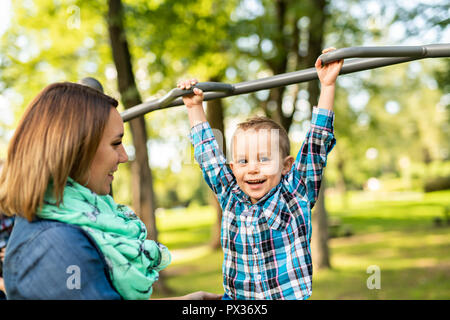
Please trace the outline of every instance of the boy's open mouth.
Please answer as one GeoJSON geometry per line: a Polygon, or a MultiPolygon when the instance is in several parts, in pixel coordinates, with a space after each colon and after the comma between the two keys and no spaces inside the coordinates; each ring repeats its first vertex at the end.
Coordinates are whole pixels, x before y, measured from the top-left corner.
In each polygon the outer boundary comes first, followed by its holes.
{"type": "Polygon", "coordinates": [[[265,182],[267,180],[265,179],[256,179],[252,180],[247,180],[246,183],[253,185],[261,184],[265,182]]]}

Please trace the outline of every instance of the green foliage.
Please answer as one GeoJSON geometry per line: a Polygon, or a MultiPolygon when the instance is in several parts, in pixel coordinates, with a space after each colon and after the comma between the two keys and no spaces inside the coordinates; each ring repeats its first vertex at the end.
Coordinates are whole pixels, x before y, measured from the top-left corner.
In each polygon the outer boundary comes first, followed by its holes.
{"type": "MultiPolygon", "coordinates": [[[[217,78],[227,82],[236,82],[272,75],[275,65],[288,55],[286,70],[293,71],[298,65],[294,58],[296,39],[302,65],[307,61],[305,44],[311,31],[316,1],[286,1],[284,26],[278,25],[277,1],[214,0],[189,1],[173,0],[125,0],[126,27],[138,87],[144,100],[155,98],[172,89],[180,78],[195,76],[201,81],[217,78]]],[[[398,181],[388,188],[400,190],[411,188],[419,190],[429,175],[424,168],[431,163],[443,163],[449,159],[450,150],[448,144],[450,140],[448,90],[448,59],[430,59],[339,77],[337,90],[335,131],[338,142],[328,161],[327,175],[329,186],[336,188],[342,180],[349,189],[363,189],[371,176],[386,181],[398,181]],[[376,158],[366,158],[367,150],[377,150],[376,158]],[[388,112],[386,107],[398,106],[396,113],[388,112]]],[[[0,90],[13,109],[14,121],[8,124],[0,122],[1,152],[4,156],[8,139],[25,107],[44,86],[55,81],[76,81],[86,76],[97,77],[104,85],[106,92],[117,98],[116,79],[105,21],[107,8],[107,1],[68,0],[13,1],[13,14],[11,26],[0,38],[0,90]]],[[[432,42],[448,29],[448,20],[443,15],[449,5],[441,3],[404,8],[391,1],[327,1],[325,46],[341,46],[402,44],[400,40],[391,40],[390,27],[403,25],[407,30],[402,41],[407,41],[407,36],[420,36],[422,43],[432,42]],[[414,30],[415,24],[403,23],[410,20],[423,21],[434,33],[414,30]]],[[[159,146],[171,145],[176,151],[166,165],[153,167],[156,196],[159,206],[187,205],[191,200],[205,205],[208,190],[196,165],[188,169],[181,158],[190,142],[186,140],[189,129],[185,109],[180,107],[151,113],[146,118],[149,130],[150,160],[161,155],[159,146]]],[[[227,130],[235,122],[262,111],[261,105],[268,99],[264,92],[224,99],[227,130]]],[[[291,134],[298,135],[299,127],[304,132],[308,124],[306,83],[289,87],[285,92],[285,101],[297,90],[291,134]]],[[[130,204],[129,166],[122,166],[115,187],[117,198],[130,204]]],[[[131,149],[129,128],[126,124],[125,145],[131,149]]],[[[301,145],[297,139],[293,144],[294,154],[301,145]]]]}
{"type": "Polygon", "coordinates": [[[338,180],[337,165],[340,160],[343,164],[343,171],[348,187],[358,189],[371,177],[388,178],[397,177],[410,182],[402,184],[403,188],[413,188],[419,185],[415,179],[423,180],[436,175],[437,171],[425,170],[430,165],[444,167],[450,150],[448,142],[450,138],[448,127],[449,112],[443,105],[441,92],[433,79],[429,77],[429,71],[438,69],[444,64],[444,60],[414,62],[363,72],[361,76],[357,75],[339,80],[345,88],[337,93],[336,108],[335,131],[338,143],[328,161],[329,167],[327,171],[331,185],[335,185],[338,180]]]}
{"type": "Polygon", "coordinates": [[[94,5],[87,1],[64,1],[38,0],[40,1],[13,2],[13,24],[1,38],[2,53],[2,61],[8,66],[2,74],[2,80],[8,88],[13,88],[24,96],[25,105],[44,85],[57,81],[76,81],[88,75],[96,76],[103,84],[105,79],[103,74],[106,63],[110,62],[108,55],[109,44],[106,37],[105,28],[101,13],[106,8],[94,5]],[[101,12],[93,10],[103,9],[101,12]]]}
{"type": "MultiPolygon", "coordinates": [[[[444,93],[450,93],[450,59],[446,59],[444,62],[443,68],[439,69],[436,69],[434,72],[436,80],[444,93]]],[[[447,101],[443,107],[450,108],[450,103],[449,98],[447,98],[447,101]]]]}
{"type": "Polygon", "coordinates": [[[151,84],[146,93],[154,94],[160,90],[174,87],[181,76],[190,74],[202,79],[207,79],[218,75],[222,75],[233,59],[229,50],[234,36],[229,32],[228,17],[236,1],[215,1],[209,0],[195,1],[170,1],[157,2],[139,1],[126,2],[126,25],[132,47],[133,57],[149,57],[149,61],[142,68],[148,73],[151,84]]]}
{"type": "Polygon", "coordinates": [[[154,187],[157,194],[157,203],[158,207],[167,208],[183,206],[184,207],[194,204],[199,204],[203,205],[207,203],[207,196],[208,188],[204,182],[201,172],[197,165],[191,164],[193,165],[184,165],[179,172],[173,172],[170,168],[155,170],[155,182],[154,187]]]}
{"type": "MultiPolygon", "coordinates": [[[[111,63],[108,39],[102,14],[106,7],[99,2],[83,1],[68,1],[36,0],[34,1],[12,1],[12,8],[11,27],[0,37],[0,68],[1,72],[0,83],[0,93],[14,98],[8,101],[14,115],[14,123],[3,128],[10,129],[15,127],[21,115],[26,107],[37,94],[48,84],[59,81],[71,81],[75,82],[86,76],[93,76],[102,82],[107,92],[115,94],[108,84],[104,75],[106,64],[111,63]]],[[[7,150],[1,150],[2,154],[7,150]]]]}

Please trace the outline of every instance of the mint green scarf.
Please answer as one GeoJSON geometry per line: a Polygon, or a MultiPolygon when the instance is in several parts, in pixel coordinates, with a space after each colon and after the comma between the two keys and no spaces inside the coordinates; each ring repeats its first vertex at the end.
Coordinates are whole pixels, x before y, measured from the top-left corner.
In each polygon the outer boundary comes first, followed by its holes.
{"type": "Polygon", "coordinates": [[[55,220],[79,226],[88,232],[96,242],[106,259],[113,284],[123,299],[150,299],[153,283],[158,280],[159,271],[168,266],[171,260],[171,255],[166,247],[154,241],[146,239],[147,231],[144,224],[131,209],[123,205],[116,204],[110,195],[100,196],[79,184],[72,179],[68,178],[63,197],[63,201],[58,208],[52,193],[52,185],[48,188],[44,198],[44,205],[37,215],[42,218],[55,220]]]}

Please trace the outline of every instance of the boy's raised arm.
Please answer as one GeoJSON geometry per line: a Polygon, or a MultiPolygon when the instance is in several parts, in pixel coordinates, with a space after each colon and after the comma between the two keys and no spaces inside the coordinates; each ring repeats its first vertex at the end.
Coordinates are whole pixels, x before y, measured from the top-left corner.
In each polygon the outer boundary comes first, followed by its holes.
{"type": "MultiPolygon", "coordinates": [[[[333,110],[335,91],[335,83],[343,64],[343,60],[336,61],[322,66],[322,61],[319,59],[317,59],[315,65],[316,70],[321,84],[321,90],[319,99],[318,103],[318,107],[324,109],[333,110]]],[[[324,53],[335,50],[335,48],[328,48],[324,50],[321,52],[324,53]]]]}
{"type": "MultiPolygon", "coordinates": [[[[323,66],[321,61],[318,58],[315,65],[321,85],[321,91],[317,108],[314,107],[311,122],[311,128],[306,137],[301,148],[298,153],[295,163],[293,173],[289,180],[293,192],[302,194],[305,193],[313,207],[318,197],[323,172],[328,154],[334,146],[335,142],[333,131],[334,114],[333,110],[335,91],[335,82],[343,63],[342,59],[323,66]]],[[[329,48],[322,51],[325,53],[335,48],[329,48]]]]}
{"type": "MultiPolygon", "coordinates": [[[[189,120],[191,128],[191,140],[194,147],[194,156],[202,171],[205,180],[209,186],[218,197],[219,201],[226,198],[229,188],[234,180],[231,170],[226,166],[226,159],[220,149],[213,132],[207,121],[205,113],[202,106],[203,98],[203,91],[197,88],[193,89],[194,94],[183,96],[183,101],[187,108],[189,120]]],[[[192,80],[185,80],[178,83],[178,88],[183,89],[189,89],[198,82],[193,78],[192,80]]]]}

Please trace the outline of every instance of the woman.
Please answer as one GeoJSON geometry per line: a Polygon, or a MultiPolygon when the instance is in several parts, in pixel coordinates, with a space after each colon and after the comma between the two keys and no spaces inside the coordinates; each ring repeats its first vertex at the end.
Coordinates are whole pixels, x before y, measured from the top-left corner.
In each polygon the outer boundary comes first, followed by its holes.
{"type": "MultiPolygon", "coordinates": [[[[7,246],[4,264],[4,279],[8,299],[149,299],[152,292],[152,285],[158,278],[158,273],[170,263],[170,254],[166,247],[156,242],[146,239],[147,233],[145,226],[128,207],[116,204],[109,193],[118,165],[128,160],[122,141],[124,132],[122,119],[116,109],[118,101],[94,89],[76,83],[56,83],[47,87],[34,99],[25,112],[10,143],[6,162],[0,177],[0,210],[10,215],[17,214],[15,225],[7,246]]],[[[217,299],[220,295],[197,292],[178,298],[183,299],[217,299]]]]}

